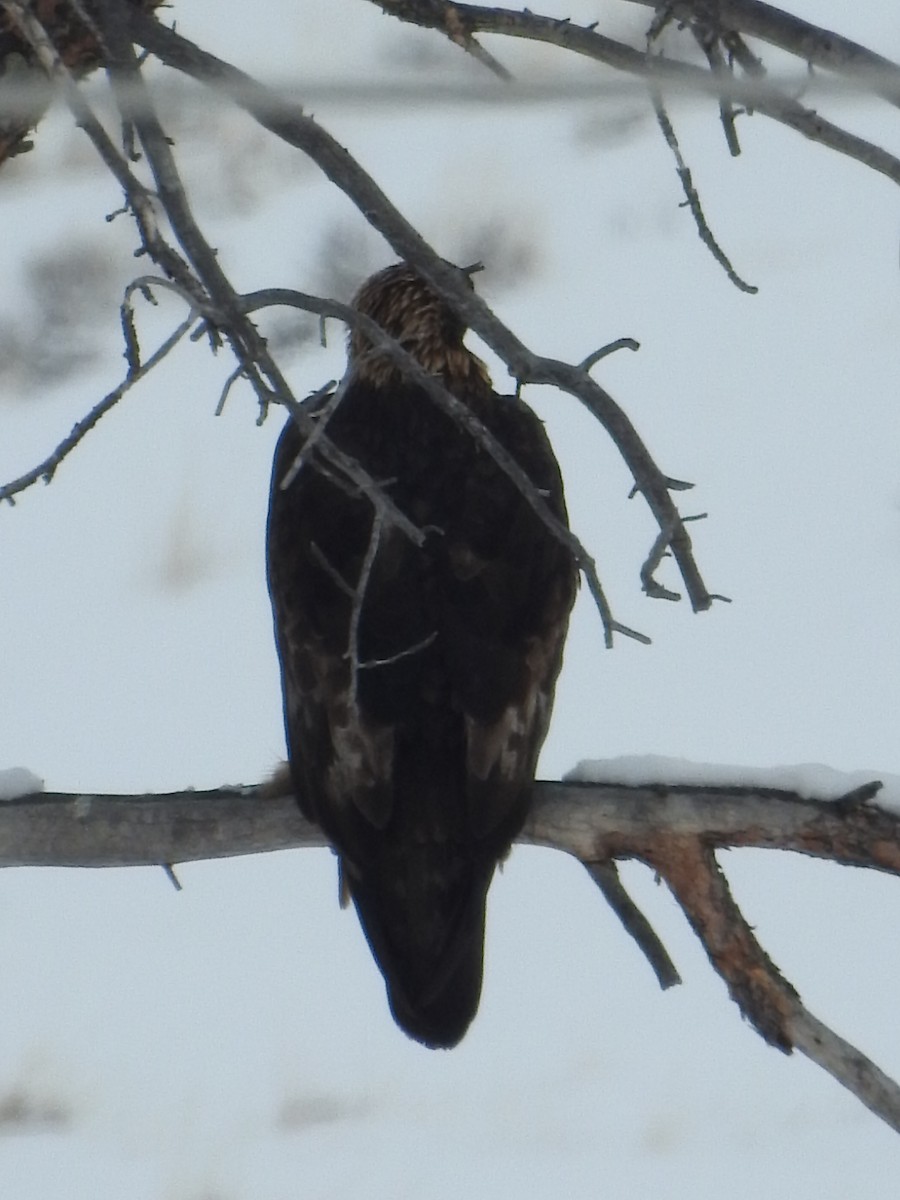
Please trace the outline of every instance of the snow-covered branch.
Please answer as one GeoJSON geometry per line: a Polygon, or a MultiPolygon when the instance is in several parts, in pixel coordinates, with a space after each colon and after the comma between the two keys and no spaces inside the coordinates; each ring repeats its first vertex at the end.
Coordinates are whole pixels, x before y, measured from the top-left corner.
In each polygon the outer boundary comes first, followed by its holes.
{"type": "MultiPolygon", "coordinates": [[[[816,769],[777,768],[767,773],[733,769],[740,782],[722,783],[729,768],[718,768],[719,784],[704,778],[701,765],[684,762],[681,778],[673,764],[682,760],[642,758],[587,764],[566,781],[537,781],[532,810],[519,841],[562,850],[586,863],[644,857],[662,839],[698,838],[711,849],[758,848],[789,850],[841,863],[900,874],[900,810],[891,787],[884,789],[879,781],[816,769]],[[805,783],[818,781],[817,796],[805,783]],[[692,773],[699,782],[689,783],[682,775],[692,773]]],[[[328,844],[319,830],[302,817],[293,798],[271,784],[227,786],[207,791],[190,789],[166,794],[23,793],[34,776],[0,771],[0,866],[132,866],[182,862],[328,844]]]]}
{"type": "MultiPolygon", "coordinates": [[[[810,768],[753,773],[733,771],[731,784],[723,782],[727,769],[711,773],[691,764],[645,759],[584,764],[575,780],[536,783],[532,811],[520,841],[562,850],[582,861],[650,961],[663,987],[678,982],[677,971],[655,934],[624,891],[615,873],[616,862],[632,858],[650,865],[668,885],[742,1013],[764,1039],[787,1053],[796,1047],[829,1072],[891,1126],[900,1132],[900,1089],[878,1067],[814,1017],[762,948],[733,898],[714,851],[724,848],[754,847],[787,850],[900,875],[900,809],[896,802],[897,786],[810,768]]],[[[274,784],[155,795],[18,794],[33,787],[34,777],[20,772],[0,777],[0,866],[85,866],[170,865],[186,861],[327,845],[320,831],[303,818],[295,801],[274,784]]]]}

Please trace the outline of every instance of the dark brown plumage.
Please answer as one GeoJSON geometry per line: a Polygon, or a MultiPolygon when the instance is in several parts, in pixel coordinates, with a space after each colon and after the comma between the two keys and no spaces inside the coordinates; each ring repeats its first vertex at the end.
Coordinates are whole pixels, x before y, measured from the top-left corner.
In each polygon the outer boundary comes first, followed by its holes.
{"type": "MultiPolygon", "coordinates": [[[[320,825],[340,857],[342,878],[386,982],[393,1017],[409,1035],[431,1047],[457,1044],[477,1011],[481,987],[485,902],[493,871],[523,824],[539,751],[547,728],[577,576],[570,554],[544,526],[484,449],[403,376],[388,356],[374,354],[358,332],[350,338],[350,379],[339,405],[327,420],[327,436],[379,481],[396,506],[428,535],[422,549],[388,521],[377,527],[372,503],[323,474],[315,452],[286,489],[280,486],[305,441],[295,423],[288,421],[275,453],[267,537],[268,573],[282,677],[288,750],[294,787],[305,814],[320,825]]],[[[464,326],[426,283],[403,264],[378,273],[363,286],[355,302],[473,411],[526,472],[558,518],[566,519],[560,474],[542,425],[522,401],[493,393],[484,367],[463,345],[464,326]]],[[[307,402],[310,416],[324,412],[328,397],[307,402]]]]}

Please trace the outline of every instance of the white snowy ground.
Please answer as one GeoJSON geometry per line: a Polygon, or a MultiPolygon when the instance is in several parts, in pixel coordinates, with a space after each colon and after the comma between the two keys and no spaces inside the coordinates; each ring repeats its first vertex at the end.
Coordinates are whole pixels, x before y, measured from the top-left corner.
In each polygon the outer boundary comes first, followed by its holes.
{"type": "MultiPolygon", "coordinates": [[[[664,995],[580,868],[556,853],[517,848],[492,890],[482,1013],[459,1050],[429,1054],[393,1027],[378,977],[353,916],[338,909],[333,859],[318,850],[183,867],[179,894],[160,871],[9,870],[0,884],[0,1192],[14,1200],[282,1200],[297,1197],[681,1197],[883,1198],[900,1168],[898,1138],[809,1062],[770,1050],[744,1025],[665,892],[638,868],[624,874],[672,953],[686,983],[664,995]]],[[[602,431],[570,400],[532,388],[564,466],[574,526],[594,552],[619,618],[655,639],[606,652],[589,602],[580,600],[541,774],[555,778],[582,759],[645,753],[758,767],[801,762],[872,774],[899,773],[897,599],[900,592],[900,440],[896,197],[889,182],[757,118],[740,122],[743,156],[730,161],[712,107],[679,105],[672,110],[711,224],[738,270],[761,288],[756,298],[738,294],[702,247],[684,210],[670,158],[642,101],[631,94],[535,109],[469,105],[409,112],[316,99],[312,108],[444,254],[462,258],[471,226],[491,219],[529,250],[532,267],[505,287],[485,273],[480,284],[501,315],[535,350],[575,360],[622,334],[643,344],[604,363],[597,375],[627,409],[665,471],[698,484],[682,506],[710,517],[691,529],[709,587],[734,599],[704,615],[640,597],[637,572],[655,530],[602,431]]],[[[268,466],[279,417],[258,429],[250,396],[235,390],[221,418],[211,416],[231,364],[188,345],[103,422],[53,480],[0,511],[0,657],[3,685],[0,768],[25,764],[52,790],[139,791],[257,781],[283,753],[279,695],[261,558],[268,466]]],[[[730,881],[763,942],[814,1012],[895,1075],[900,1073],[896,881],[780,855],[725,855],[730,881]]],[[[221,118],[215,147],[203,143],[211,105],[202,94],[183,104],[199,135],[178,140],[199,212],[237,285],[316,287],[322,231],[365,227],[313,168],[230,114],[221,118]]],[[[431,77],[483,82],[481,72],[432,36],[399,28],[365,0],[280,0],[248,27],[245,5],[196,0],[177,9],[180,30],[256,72],[292,82],[357,77],[367,63],[394,82],[423,75],[412,51],[432,53],[431,77]]],[[[79,242],[117,271],[134,244],[126,222],[104,223],[119,196],[61,119],[41,130],[37,148],[0,174],[0,317],[20,321],[27,262],[79,242]]],[[[0,478],[11,478],[41,458],[122,372],[114,293],[90,315],[101,352],[90,371],[53,388],[0,361],[0,478]]],[[[804,13],[900,58],[900,30],[886,7],[805,1],[804,13]]],[[[296,356],[289,369],[300,395],[340,372],[342,337],[333,329],[328,348],[296,356]]],[[[491,44],[505,63],[548,80],[572,65],[551,50],[491,44]]],[[[846,103],[841,115],[856,128],[900,151],[889,109],[846,103]]],[[[141,323],[148,346],[182,315],[168,300],[141,323]]],[[[593,2],[546,3],[544,10],[588,22],[601,14],[593,2]]],[[[392,257],[369,236],[360,275],[392,257]]]]}

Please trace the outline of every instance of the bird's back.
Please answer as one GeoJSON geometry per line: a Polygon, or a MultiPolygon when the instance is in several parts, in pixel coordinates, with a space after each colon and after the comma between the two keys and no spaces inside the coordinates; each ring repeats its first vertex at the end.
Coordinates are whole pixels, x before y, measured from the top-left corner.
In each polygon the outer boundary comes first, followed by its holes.
{"type": "MultiPolygon", "coordinates": [[[[545,734],[576,577],[569,553],[545,528],[489,455],[415,386],[397,382],[387,387],[356,379],[327,423],[327,436],[380,483],[391,502],[423,532],[421,548],[365,497],[321,470],[315,454],[286,489],[279,486],[304,444],[297,426],[289,421],[275,454],[268,531],[268,567],[285,699],[285,721],[293,779],[301,806],[322,828],[340,856],[343,878],[386,982],[393,1015],[408,1034],[430,1046],[454,1046],[477,1010],[481,987],[485,899],[494,868],[525,821],[538,752],[545,734]]],[[[540,422],[518,399],[497,396],[481,381],[469,395],[470,406],[523,468],[559,518],[566,519],[559,472],[540,422]]],[[[320,397],[310,409],[319,413],[328,403],[320,397]]]]}

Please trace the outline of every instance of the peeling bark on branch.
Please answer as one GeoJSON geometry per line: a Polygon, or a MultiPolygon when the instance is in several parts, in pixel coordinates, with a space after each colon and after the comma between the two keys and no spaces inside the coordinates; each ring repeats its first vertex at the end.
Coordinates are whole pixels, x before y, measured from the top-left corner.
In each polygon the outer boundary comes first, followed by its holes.
{"type": "Polygon", "coordinates": [[[726,880],[712,852],[698,837],[664,839],[645,859],[667,883],[704,946],[714,967],[727,983],[731,997],[765,1040],[785,1052],[792,1050],[788,1024],[798,997],[794,989],[785,981],[753,935],[732,896],[726,880]]]}

